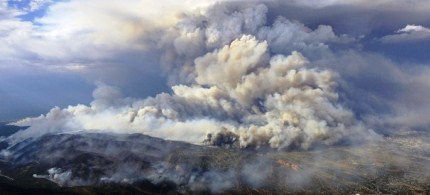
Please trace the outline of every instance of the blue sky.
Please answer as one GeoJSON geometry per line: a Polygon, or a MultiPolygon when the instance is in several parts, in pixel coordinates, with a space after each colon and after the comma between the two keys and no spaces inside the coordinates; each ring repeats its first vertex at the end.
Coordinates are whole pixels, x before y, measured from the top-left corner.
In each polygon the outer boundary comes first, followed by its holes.
{"type": "Polygon", "coordinates": [[[20,12],[18,18],[24,21],[29,21],[35,23],[33,24],[37,24],[36,19],[44,16],[46,12],[49,7],[50,6],[56,3],[63,1],[64,0],[9,0],[8,3],[8,9],[16,10],[20,12]]]}

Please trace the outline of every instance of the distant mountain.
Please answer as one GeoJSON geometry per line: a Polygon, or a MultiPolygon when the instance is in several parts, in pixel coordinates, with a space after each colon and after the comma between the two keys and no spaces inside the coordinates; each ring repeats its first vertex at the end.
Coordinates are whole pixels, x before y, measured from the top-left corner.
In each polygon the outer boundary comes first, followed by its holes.
{"type": "MultiPolygon", "coordinates": [[[[0,137],[7,137],[15,133],[20,130],[22,130],[27,128],[29,127],[21,127],[13,125],[9,125],[10,122],[0,122],[0,137]]],[[[8,143],[4,141],[0,141],[0,150],[6,149],[9,145],[8,143]]]]}
{"type": "Polygon", "coordinates": [[[11,125],[9,125],[9,122],[0,122],[0,136],[9,136],[13,134],[22,129],[25,129],[29,127],[22,127],[11,125]]]}

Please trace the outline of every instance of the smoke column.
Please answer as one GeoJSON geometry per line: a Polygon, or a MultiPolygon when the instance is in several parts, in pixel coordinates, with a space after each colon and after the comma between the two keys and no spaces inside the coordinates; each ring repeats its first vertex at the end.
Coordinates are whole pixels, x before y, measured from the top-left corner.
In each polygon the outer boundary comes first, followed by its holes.
{"type": "Polygon", "coordinates": [[[202,15],[188,15],[177,24],[177,28],[168,28],[158,39],[162,40],[158,47],[164,51],[162,62],[171,84],[172,94],[163,93],[156,96],[141,100],[122,97],[119,89],[99,83],[97,88],[93,93],[94,100],[90,106],[81,105],[73,106],[64,109],[54,108],[47,114],[36,118],[27,118],[15,124],[31,127],[8,138],[15,143],[34,136],[40,136],[45,134],[91,132],[140,133],[171,140],[178,140],[198,144],[203,142],[207,136],[227,132],[238,135],[240,147],[253,147],[268,146],[279,149],[294,148],[308,149],[317,145],[327,146],[346,141],[358,141],[375,135],[354,117],[354,113],[338,101],[339,97],[337,90],[339,76],[336,71],[313,66],[297,49],[319,51],[327,48],[322,42],[331,41],[335,42],[343,39],[335,35],[329,26],[320,26],[313,31],[298,22],[293,22],[281,17],[270,26],[266,25],[266,16],[268,9],[264,4],[242,8],[237,11],[227,12],[228,8],[219,3],[202,15]]]}

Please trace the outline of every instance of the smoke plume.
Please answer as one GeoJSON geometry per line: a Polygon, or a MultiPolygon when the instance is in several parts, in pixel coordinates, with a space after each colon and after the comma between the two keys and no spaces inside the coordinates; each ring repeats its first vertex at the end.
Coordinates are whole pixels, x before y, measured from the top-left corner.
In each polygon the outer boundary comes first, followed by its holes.
{"type": "Polygon", "coordinates": [[[92,132],[141,133],[166,139],[184,141],[197,144],[210,140],[212,135],[228,132],[237,137],[240,147],[255,147],[268,146],[278,149],[298,148],[306,150],[315,146],[326,146],[346,142],[354,142],[368,139],[376,135],[354,116],[354,112],[339,100],[338,85],[340,77],[337,71],[324,67],[316,67],[297,50],[308,52],[323,52],[328,50],[327,42],[346,42],[349,38],[336,36],[330,26],[320,26],[316,29],[312,30],[299,23],[280,17],[267,26],[267,16],[268,8],[263,4],[245,7],[227,4],[217,4],[205,13],[186,16],[172,29],[166,29],[164,35],[158,36],[161,40],[159,47],[164,53],[161,61],[172,85],[170,94],[164,93],[145,99],[123,98],[119,89],[100,83],[93,93],[94,101],[88,106],[84,105],[70,106],[63,109],[54,107],[48,114],[34,118],[27,118],[15,124],[31,127],[12,136],[8,139],[15,143],[34,136],[40,136],[46,134],[92,132]]]}
{"type": "Polygon", "coordinates": [[[172,85],[172,94],[160,94],[152,98],[137,100],[122,97],[120,92],[113,87],[100,84],[93,94],[94,100],[90,106],[81,105],[69,107],[65,109],[55,108],[44,116],[22,120],[17,124],[31,126],[25,131],[19,132],[11,137],[15,142],[41,134],[41,128],[47,133],[69,133],[75,131],[93,131],[127,133],[142,133],[157,137],[194,143],[201,143],[208,134],[216,134],[225,129],[238,135],[241,147],[257,147],[268,145],[273,148],[282,149],[292,147],[307,149],[315,145],[332,145],[344,140],[359,139],[370,132],[360,122],[356,120],[353,113],[337,101],[339,97],[336,91],[338,77],[334,71],[307,67],[309,63],[299,52],[292,52],[290,56],[277,55],[271,56],[267,41],[259,41],[251,35],[245,35],[230,44],[194,59],[195,70],[192,70],[196,76],[191,85],[172,85]]]}

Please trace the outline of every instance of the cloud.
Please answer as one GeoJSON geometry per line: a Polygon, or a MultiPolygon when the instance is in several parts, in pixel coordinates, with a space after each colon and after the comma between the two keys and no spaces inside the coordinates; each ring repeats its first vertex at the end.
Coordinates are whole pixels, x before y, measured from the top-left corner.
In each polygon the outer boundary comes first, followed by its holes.
{"type": "MultiPolygon", "coordinates": [[[[136,1],[114,1],[105,5],[101,5],[96,1],[85,1],[79,0],[54,2],[37,0],[29,2],[34,8],[49,5],[44,15],[36,18],[33,22],[22,21],[11,13],[18,13],[19,9],[8,6],[8,1],[3,1],[4,13],[16,23],[16,28],[3,32],[10,36],[0,37],[0,39],[5,39],[2,50],[11,50],[0,57],[9,59],[7,64],[24,64],[28,66],[36,64],[41,67],[49,69],[55,65],[56,69],[70,70],[69,64],[81,64],[81,71],[86,72],[84,66],[90,72],[92,67],[99,66],[113,67],[125,64],[119,64],[127,53],[143,53],[154,48],[157,40],[148,40],[148,32],[156,28],[162,28],[174,26],[179,19],[186,13],[202,14],[206,12],[207,7],[216,3],[226,5],[235,2],[215,0],[202,2],[191,0],[185,2],[165,1],[161,4],[154,0],[136,1]],[[18,53],[12,56],[8,53],[18,53]],[[19,37],[15,32],[20,31],[19,37]],[[11,39],[15,40],[12,42],[6,42],[11,39]]],[[[304,1],[289,3],[283,3],[271,1],[253,1],[246,4],[255,4],[263,2],[271,9],[276,12],[276,6],[283,9],[290,9],[292,5],[315,5],[325,21],[329,17],[324,15],[326,7],[340,6],[367,5],[364,1],[350,1],[346,3],[339,1],[325,1],[321,3],[314,1],[304,1]]],[[[247,24],[261,25],[258,20],[266,21],[261,17],[253,17],[244,13],[240,17],[258,19],[247,24]]],[[[318,31],[330,32],[329,28],[338,28],[338,26],[332,26],[322,25],[318,31]]],[[[415,10],[419,8],[422,3],[416,2],[407,5],[415,10]]],[[[216,28],[214,25],[210,30],[215,30],[210,35],[212,39],[217,39],[216,28]]],[[[393,4],[386,1],[378,1],[378,4],[388,4],[394,6],[397,11],[398,4],[393,4]]],[[[206,16],[217,16],[222,17],[221,13],[210,13],[206,16]]],[[[226,38],[230,41],[238,36],[230,37],[225,34],[226,38]]],[[[305,24],[310,22],[304,18],[300,18],[305,24]]],[[[229,21],[233,24],[239,18],[229,21]]],[[[289,16],[284,11],[280,15],[289,16]]],[[[196,30],[194,37],[200,35],[196,30]]],[[[351,22],[357,25],[362,22],[351,22]]],[[[334,24],[328,19],[328,23],[334,24]]],[[[188,36],[192,35],[187,31],[188,36]]],[[[422,13],[418,9],[417,13],[422,13]]],[[[231,16],[234,14],[225,14],[231,16]]],[[[180,41],[177,44],[179,48],[180,41]]]]}
{"type": "Polygon", "coordinates": [[[28,9],[34,10],[49,4],[45,14],[31,21],[22,20],[18,13],[22,7],[10,7],[11,2],[6,1],[2,2],[2,14],[9,19],[1,21],[0,28],[4,32],[0,34],[0,39],[3,43],[0,50],[8,50],[0,55],[0,60],[9,61],[5,66],[13,66],[10,64],[16,64],[28,66],[38,66],[49,70],[54,65],[67,71],[69,64],[77,63],[90,68],[95,65],[114,66],[112,61],[117,61],[127,53],[142,53],[152,45],[144,40],[145,33],[156,28],[173,25],[177,20],[178,15],[184,11],[207,6],[216,1],[199,3],[195,1],[182,2],[168,1],[161,5],[152,0],[140,1],[113,1],[108,4],[101,5],[98,1],[84,1],[80,0],[55,2],[38,0],[28,2],[28,9]]]}
{"type": "Polygon", "coordinates": [[[380,40],[385,43],[397,43],[408,42],[421,41],[425,41],[430,40],[430,29],[420,25],[406,25],[405,27],[396,31],[396,34],[384,36],[380,40]]]}
{"type": "Polygon", "coordinates": [[[29,11],[33,12],[34,11],[39,10],[39,9],[47,4],[52,3],[52,0],[32,0],[31,2],[30,0],[29,7],[29,11]]]}
{"type": "Polygon", "coordinates": [[[398,30],[397,33],[401,33],[416,32],[430,32],[430,29],[424,27],[419,25],[408,25],[402,29],[398,30]]]}
{"type": "Polygon", "coordinates": [[[184,2],[166,1],[162,4],[152,0],[138,1],[113,1],[108,4],[101,5],[98,1],[89,1],[76,0],[72,1],[57,1],[48,3],[39,1],[21,3],[25,8],[28,3],[43,5],[44,13],[28,21],[23,15],[27,14],[18,6],[12,6],[11,1],[2,1],[0,28],[0,68],[2,72],[35,72],[46,71],[56,74],[70,73],[89,81],[94,82],[100,81],[122,87],[127,95],[144,97],[158,93],[166,89],[165,79],[160,68],[159,61],[161,53],[157,48],[158,39],[153,39],[152,36],[167,26],[171,26],[179,20],[182,12],[203,12],[206,7],[218,1],[190,1],[184,2]]]}
{"type": "Polygon", "coordinates": [[[281,2],[281,4],[288,4],[306,6],[316,8],[320,8],[336,6],[344,6],[342,5],[354,6],[365,7],[370,8],[376,5],[379,6],[387,6],[394,7],[405,5],[416,7],[424,5],[428,5],[428,2],[423,1],[419,0],[400,0],[395,2],[388,0],[377,0],[370,2],[366,0],[350,0],[346,1],[340,0],[328,0],[324,1],[312,0],[295,0],[291,1],[281,2]]]}

